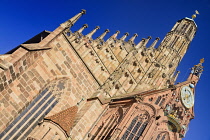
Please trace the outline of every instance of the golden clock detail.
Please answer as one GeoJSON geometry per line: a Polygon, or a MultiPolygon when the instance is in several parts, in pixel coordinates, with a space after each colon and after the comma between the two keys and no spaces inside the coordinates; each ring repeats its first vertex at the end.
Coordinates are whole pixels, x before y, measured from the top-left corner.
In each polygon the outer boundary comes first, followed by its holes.
{"type": "Polygon", "coordinates": [[[188,86],[183,86],[181,89],[181,98],[183,105],[187,108],[191,108],[194,104],[194,95],[190,87],[188,86]]]}

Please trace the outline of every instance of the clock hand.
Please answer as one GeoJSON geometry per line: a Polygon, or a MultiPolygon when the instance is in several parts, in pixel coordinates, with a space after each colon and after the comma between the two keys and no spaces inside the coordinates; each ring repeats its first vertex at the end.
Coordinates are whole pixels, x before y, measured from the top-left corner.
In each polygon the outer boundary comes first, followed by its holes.
{"type": "Polygon", "coordinates": [[[187,97],[187,99],[191,96],[187,94],[188,95],[185,95],[184,101],[187,97]]]}

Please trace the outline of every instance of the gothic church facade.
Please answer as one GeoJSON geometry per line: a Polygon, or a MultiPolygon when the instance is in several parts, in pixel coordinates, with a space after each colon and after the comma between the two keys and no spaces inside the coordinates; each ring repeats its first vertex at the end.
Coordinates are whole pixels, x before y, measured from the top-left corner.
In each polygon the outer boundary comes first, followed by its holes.
{"type": "Polygon", "coordinates": [[[96,39],[92,39],[92,35],[100,28],[98,26],[86,35],[82,35],[82,31],[89,26],[86,24],[76,31],[72,33],[71,28],[82,15],[86,13],[84,9],[81,12],[62,24],[52,32],[44,31],[25,42],[7,53],[0,56],[0,139],[5,140],[104,140],[181,140],[186,134],[190,120],[194,118],[194,110],[193,112],[195,88],[203,69],[203,58],[199,64],[194,66],[186,81],[178,84],[174,83],[179,73],[175,70],[188,49],[190,43],[196,33],[197,27],[193,19],[188,18],[184,18],[176,22],[174,26],[166,35],[158,47],[155,46],[160,38],[156,38],[150,46],[146,45],[152,37],[144,38],[137,44],[133,43],[138,34],[134,34],[128,41],[125,41],[129,33],[125,33],[119,40],[118,38],[119,30],[106,41],[102,38],[110,31],[108,29],[96,39]]]}

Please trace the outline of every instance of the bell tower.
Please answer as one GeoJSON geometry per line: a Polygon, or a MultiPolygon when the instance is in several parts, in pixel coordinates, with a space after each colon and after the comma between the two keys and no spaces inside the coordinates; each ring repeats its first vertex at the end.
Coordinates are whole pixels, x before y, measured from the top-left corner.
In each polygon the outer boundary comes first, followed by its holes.
{"type": "MultiPolygon", "coordinates": [[[[156,60],[161,66],[165,67],[165,72],[167,76],[171,79],[173,76],[176,69],[178,65],[181,61],[183,57],[188,49],[191,42],[195,35],[197,30],[197,26],[194,20],[186,17],[180,20],[178,20],[171,30],[172,31],[168,32],[162,41],[157,49],[156,54],[156,60]]],[[[175,81],[170,81],[173,82],[175,81]]]]}

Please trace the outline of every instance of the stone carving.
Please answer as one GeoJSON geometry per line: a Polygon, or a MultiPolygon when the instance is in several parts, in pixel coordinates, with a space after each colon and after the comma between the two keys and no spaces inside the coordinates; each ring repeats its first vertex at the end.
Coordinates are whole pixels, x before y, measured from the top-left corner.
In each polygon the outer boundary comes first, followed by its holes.
{"type": "Polygon", "coordinates": [[[144,100],[145,99],[141,96],[143,95],[136,95],[135,98],[137,101],[138,102],[140,102],[144,100]]]}
{"type": "Polygon", "coordinates": [[[109,92],[114,86],[117,82],[122,76],[124,73],[126,69],[129,64],[129,61],[127,60],[125,60],[124,63],[122,63],[121,67],[120,67],[111,74],[111,75],[104,84],[105,85],[102,85],[101,89],[102,89],[108,94],[109,92]]]}

